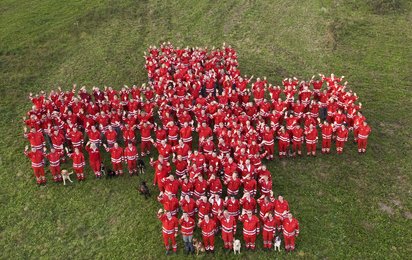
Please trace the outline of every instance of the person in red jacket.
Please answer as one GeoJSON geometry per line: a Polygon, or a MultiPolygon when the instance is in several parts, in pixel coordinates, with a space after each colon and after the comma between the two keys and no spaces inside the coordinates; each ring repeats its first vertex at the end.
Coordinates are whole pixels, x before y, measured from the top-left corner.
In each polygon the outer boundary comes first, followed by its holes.
{"type": "Polygon", "coordinates": [[[179,203],[181,207],[181,210],[189,216],[189,217],[194,218],[197,205],[196,204],[195,200],[188,195],[185,195],[180,201],[179,203]]]}
{"type": "Polygon", "coordinates": [[[80,148],[75,148],[74,153],[69,153],[67,148],[66,147],[66,151],[68,155],[73,161],[73,168],[75,173],[78,180],[81,181],[85,180],[85,176],[84,171],[85,161],[83,153],[78,149],[80,148]]]}
{"type": "Polygon", "coordinates": [[[278,143],[279,155],[280,159],[286,157],[286,152],[289,146],[290,141],[290,137],[288,132],[285,131],[284,126],[281,126],[279,131],[278,133],[278,137],[279,141],[278,143]]]}
{"type": "Polygon", "coordinates": [[[347,141],[348,137],[348,131],[344,124],[342,124],[341,127],[337,128],[336,133],[336,144],[337,154],[342,154],[343,152],[344,145],[347,141]]]}
{"type": "Polygon", "coordinates": [[[309,126],[309,129],[305,131],[305,135],[307,152],[307,156],[313,155],[311,156],[316,156],[316,145],[318,138],[318,133],[316,127],[314,127],[311,123],[309,126]]]}
{"type": "Polygon", "coordinates": [[[198,210],[198,217],[199,219],[203,219],[205,215],[207,215],[211,213],[211,209],[212,207],[208,200],[206,196],[203,196],[196,201],[196,205],[198,210]]]}
{"type": "Polygon", "coordinates": [[[25,149],[24,154],[31,160],[31,164],[34,174],[35,175],[37,184],[42,185],[42,184],[46,184],[46,179],[44,169],[44,155],[42,151],[37,149],[33,147],[32,146],[31,151],[28,151],[28,146],[26,146],[25,149]]]}
{"type": "Polygon", "coordinates": [[[141,156],[143,157],[146,155],[150,154],[151,142],[151,129],[154,127],[150,123],[145,121],[139,125],[139,127],[141,134],[141,156]]]}
{"type": "Polygon", "coordinates": [[[331,143],[332,136],[333,132],[333,123],[331,126],[328,121],[324,121],[324,124],[320,123],[320,119],[318,118],[319,125],[321,129],[322,133],[322,153],[325,154],[325,153],[328,154],[330,153],[331,143]]]}
{"type": "Polygon", "coordinates": [[[246,250],[252,249],[254,252],[255,248],[255,244],[257,235],[260,233],[260,222],[258,217],[252,214],[252,211],[248,210],[246,214],[242,215],[239,220],[243,223],[243,237],[245,242],[246,250]]]}
{"type": "Polygon", "coordinates": [[[166,194],[162,192],[160,192],[157,198],[157,199],[163,206],[165,210],[166,211],[170,212],[172,216],[176,216],[178,215],[179,203],[176,197],[175,197],[171,194],[166,194]]]}
{"type": "Polygon", "coordinates": [[[229,210],[224,210],[222,215],[222,210],[219,210],[218,214],[218,218],[221,225],[222,239],[224,242],[224,248],[228,251],[229,251],[233,249],[233,245],[234,237],[236,233],[236,228],[237,226],[235,217],[230,215],[228,211],[229,210]]]}
{"type": "Polygon", "coordinates": [[[371,132],[371,128],[370,127],[365,120],[362,125],[358,128],[358,137],[357,141],[358,145],[358,151],[360,154],[366,152],[367,143],[368,137],[371,132]]]}
{"type": "Polygon", "coordinates": [[[171,244],[174,253],[175,253],[177,252],[177,248],[176,237],[178,234],[178,219],[175,217],[169,212],[167,212],[163,214],[163,210],[161,209],[160,208],[157,214],[158,219],[162,222],[162,232],[165,248],[166,246],[166,255],[168,255],[170,250],[170,246],[171,244]]]}
{"type": "Polygon", "coordinates": [[[299,233],[299,224],[297,220],[298,219],[293,218],[292,214],[288,213],[286,218],[283,221],[283,234],[285,246],[286,251],[293,251],[295,248],[295,238],[298,237],[299,233]]]}
{"type": "Polygon", "coordinates": [[[275,219],[271,211],[267,212],[266,212],[262,219],[263,225],[263,229],[262,233],[263,239],[263,245],[265,249],[270,249],[272,248],[272,244],[275,232],[275,219]]]}
{"type": "Polygon", "coordinates": [[[169,121],[165,127],[168,133],[168,140],[169,144],[173,147],[177,145],[178,144],[178,140],[179,128],[175,125],[173,121],[169,121]]]}
{"type": "Polygon", "coordinates": [[[24,137],[25,137],[29,140],[31,147],[32,148],[42,151],[45,146],[45,140],[42,132],[38,131],[37,132],[35,128],[31,128],[29,133],[27,133],[27,127],[24,127],[24,137]]]}
{"type": "Polygon", "coordinates": [[[282,228],[282,223],[284,218],[289,211],[289,206],[288,201],[284,200],[284,198],[283,197],[279,195],[277,200],[274,201],[274,205],[275,221],[275,227],[276,227],[278,232],[280,232],[282,228]]]}
{"type": "Polygon", "coordinates": [[[293,142],[292,144],[293,154],[291,154],[295,157],[296,156],[296,152],[299,156],[303,153],[301,151],[302,147],[303,137],[304,132],[300,125],[296,125],[294,129],[292,131],[292,138],[293,142]]]}
{"type": "Polygon", "coordinates": [[[193,181],[194,187],[194,192],[193,194],[195,199],[199,199],[202,196],[206,195],[206,193],[208,189],[207,181],[203,179],[203,178],[202,174],[198,174],[197,177],[195,177],[193,181]]]}
{"type": "Polygon", "coordinates": [[[70,139],[71,141],[72,146],[74,149],[77,148],[81,149],[82,146],[84,141],[83,133],[79,131],[77,127],[74,127],[72,131],[70,133],[68,137],[69,141],[70,139]]]}
{"type": "Polygon", "coordinates": [[[239,190],[242,184],[240,179],[237,177],[237,173],[236,172],[232,174],[232,177],[224,182],[227,187],[227,194],[230,196],[237,196],[239,192],[239,190]]]}
{"type": "Polygon", "coordinates": [[[169,175],[169,176],[162,179],[164,190],[166,195],[170,195],[169,194],[175,197],[177,197],[177,195],[179,188],[180,184],[178,180],[175,179],[173,175],[169,175]]]}
{"type": "Polygon", "coordinates": [[[50,171],[53,177],[53,181],[56,182],[60,182],[62,181],[62,177],[60,171],[60,161],[62,156],[60,152],[57,151],[53,148],[51,148],[49,153],[44,154],[49,161],[50,165],[50,171]]]}
{"type": "Polygon", "coordinates": [[[117,144],[119,143],[114,143],[114,145],[112,148],[108,148],[104,143],[104,146],[107,152],[109,152],[111,156],[111,160],[113,168],[113,170],[117,176],[123,174],[123,167],[122,163],[123,157],[123,149],[117,144]]]}
{"type": "Polygon", "coordinates": [[[265,130],[263,133],[262,140],[263,138],[261,145],[263,145],[267,154],[266,158],[270,160],[274,159],[273,158],[274,152],[274,145],[275,129],[271,129],[268,125],[267,127],[266,125],[265,130]]]}
{"type": "Polygon", "coordinates": [[[123,154],[125,159],[127,163],[129,174],[131,176],[134,174],[138,174],[137,165],[138,153],[137,149],[134,145],[133,142],[128,142],[128,144],[126,148],[124,148],[123,154]]]}
{"type": "Polygon", "coordinates": [[[259,216],[262,221],[263,221],[265,214],[271,212],[274,210],[274,203],[271,201],[269,196],[262,195],[257,201],[259,205],[260,210],[259,211],[259,216]]]}
{"type": "Polygon", "coordinates": [[[185,122],[180,130],[180,137],[183,141],[184,143],[188,145],[191,150],[192,148],[192,127],[187,124],[189,123],[185,122]]]}
{"type": "Polygon", "coordinates": [[[256,200],[252,197],[251,197],[250,193],[246,192],[240,200],[240,204],[242,207],[242,215],[244,215],[244,212],[248,211],[255,212],[256,212],[256,200]]]}
{"type": "Polygon", "coordinates": [[[183,213],[181,218],[179,219],[179,223],[181,227],[181,233],[182,235],[186,253],[187,254],[191,253],[194,254],[195,250],[193,246],[193,241],[192,243],[193,237],[193,233],[196,225],[194,219],[187,214],[188,213],[183,213]]]}
{"type": "Polygon", "coordinates": [[[198,225],[202,232],[203,243],[205,247],[206,252],[209,252],[214,253],[215,234],[216,226],[216,222],[212,219],[210,218],[208,214],[206,214],[203,219],[199,219],[198,225]]]}
{"type": "Polygon", "coordinates": [[[102,176],[101,173],[101,158],[100,151],[97,147],[95,143],[91,143],[89,140],[86,145],[86,151],[88,152],[89,156],[89,163],[96,177],[99,178],[102,176]]]}

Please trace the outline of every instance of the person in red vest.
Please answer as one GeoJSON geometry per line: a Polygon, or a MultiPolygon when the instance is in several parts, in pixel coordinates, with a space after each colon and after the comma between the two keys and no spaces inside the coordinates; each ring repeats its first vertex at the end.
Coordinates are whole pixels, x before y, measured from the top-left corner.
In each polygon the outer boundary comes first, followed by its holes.
{"type": "Polygon", "coordinates": [[[181,232],[183,239],[183,240],[185,247],[186,254],[190,254],[188,253],[194,254],[195,250],[193,246],[193,241],[192,243],[193,237],[193,233],[196,225],[194,219],[187,214],[188,213],[183,213],[181,218],[179,219],[179,223],[181,227],[181,232]]]}
{"type": "Polygon", "coordinates": [[[341,127],[337,128],[336,133],[336,144],[337,154],[342,154],[344,146],[347,141],[348,137],[348,131],[344,124],[342,124],[341,127]]]}
{"type": "Polygon", "coordinates": [[[263,138],[261,145],[264,145],[265,150],[267,153],[267,154],[266,158],[270,160],[274,159],[273,158],[274,152],[274,143],[275,133],[275,129],[271,129],[268,125],[267,127],[266,125],[265,130],[263,133],[262,140],[263,138]]]}
{"type": "Polygon", "coordinates": [[[248,210],[245,214],[241,216],[239,220],[243,223],[243,237],[245,242],[246,250],[252,249],[254,252],[255,248],[255,244],[257,235],[260,233],[260,222],[258,217],[252,214],[252,211],[248,210]]]}
{"type": "Polygon", "coordinates": [[[50,171],[53,177],[53,181],[56,182],[60,182],[62,181],[62,177],[60,171],[60,161],[62,157],[62,154],[53,148],[51,148],[49,153],[44,154],[49,161],[50,165],[50,171]]]}
{"type": "Polygon", "coordinates": [[[35,175],[37,184],[42,185],[42,184],[46,184],[46,179],[44,169],[44,155],[42,151],[38,150],[34,147],[31,148],[31,151],[28,150],[28,146],[26,146],[25,149],[24,154],[31,160],[31,164],[34,174],[35,175]]]}
{"type": "Polygon", "coordinates": [[[274,236],[276,230],[275,227],[276,224],[274,223],[276,222],[271,211],[267,211],[269,212],[266,212],[262,219],[263,225],[263,229],[262,233],[263,239],[263,245],[264,249],[271,249],[274,236]]]}
{"type": "Polygon", "coordinates": [[[134,146],[133,142],[129,141],[127,147],[124,148],[123,154],[125,159],[127,163],[129,174],[131,176],[134,174],[138,174],[137,167],[138,152],[136,147],[134,146]]]}
{"type": "Polygon", "coordinates": [[[81,181],[85,180],[85,176],[84,171],[85,161],[83,153],[81,152],[79,148],[75,148],[74,153],[69,153],[67,148],[66,147],[66,151],[68,155],[73,161],[73,168],[75,172],[76,176],[79,181],[81,181]]]}
{"type": "Polygon", "coordinates": [[[178,219],[175,217],[169,212],[163,213],[163,209],[159,209],[158,213],[157,214],[158,219],[162,222],[162,232],[164,244],[166,248],[166,254],[167,256],[170,252],[170,246],[171,244],[174,253],[178,252],[177,251],[177,248],[176,237],[178,234],[178,219]]]}
{"type": "Polygon", "coordinates": [[[322,135],[322,154],[329,154],[330,152],[332,135],[333,133],[333,124],[329,124],[329,122],[328,121],[324,121],[323,125],[320,120],[320,118],[318,118],[319,125],[321,129],[322,135]]]}
{"type": "Polygon", "coordinates": [[[309,126],[309,129],[305,131],[305,135],[307,152],[307,156],[313,155],[311,156],[316,156],[316,145],[318,138],[318,132],[316,128],[311,123],[309,126]]]}
{"type": "Polygon", "coordinates": [[[359,154],[367,152],[366,151],[368,137],[371,132],[371,128],[370,127],[365,120],[363,123],[358,129],[358,133],[357,137],[358,137],[357,141],[358,145],[358,150],[359,154]]]}
{"type": "Polygon", "coordinates": [[[222,239],[224,242],[224,247],[229,253],[233,248],[233,243],[236,232],[237,225],[236,224],[236,219],[235,217],[230,215],[228,211],[229,210],[224,210],[222,215],[222,210],[218,210],[218,218],[221,225],[222,239]]]}
{"type": "Polygon", "coordinates": [[[295,248],[295,238],[298,237],[299,233],[299,224],[297,220],[298,219],[293,218],[292,214],[288,213],[282,224],[283,226],[283,234],[285,246],[286,251],[293,251],[295,248]]]}
{"type": "Polygon", "coordinates": [[[110,153],[112,165],[116,175],[122,175],[123,173],[122,161],[123,159],[123,149],[119,146],[117,142],[116,142],[112,148],[108,148],[104,143],[105,150],[110,153]]]}
{"type": "Polygon", "coordinates": [[[102,176],[101,173],[101,158],[100,151],[96,145],[95,143],[91,143],[89,140],[86,145],[86,151],[88,152],[89,156],[89,163],[96,177],[96,178],[100,178],[102,176]]]}
{"type": "Polygon", "coordinates": [[[216,222],[212,219],[210,218],[208,214],[206,214],[203,219],[199,219],[198,225],[202,232],[203,243],[205,247],[206,252],[214,253],[215,234],[216,226],[216,222]]]}

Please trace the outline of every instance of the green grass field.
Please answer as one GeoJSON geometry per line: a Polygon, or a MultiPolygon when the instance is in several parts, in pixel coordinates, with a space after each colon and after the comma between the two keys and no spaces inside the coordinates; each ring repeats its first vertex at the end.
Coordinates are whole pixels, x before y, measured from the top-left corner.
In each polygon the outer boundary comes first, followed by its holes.
{"type": "MultiPolygon", "coordinates": [[[[28,93],[55,88],[59,85],[67,89],[74,83],[81,85],[109,85],[118,88],[123,85],[141,84],[147,80],[142,53],[148,46],[170,40],[177,46],[220,46],[224,41],[237,49],[243,74],[267,77],[272,84],[287,76],[296,76],[308,79],[319,72],[345,75],[354,91],[359,95],[372,130],[367,155],[359,156],[353,143],[348,144],[343,156],[331,155],[269,163],[273,175],[275,192],[285,195],[301,225],[301,234],[297,241],[297,252],[291,255],[280,253],[275,255],[283,258],[382,259],[406,259],[412,256],[412,122],[410,108],[412,104],[412,11],[408,0],[307,0],[174,1],[158,0],[133,1],[129,0],[61,1],[54,0],[42,1],[3,0],[0,4],[0,110],[1,114],[0,201],[0,259],[57,258],[151,259],[164,257],[164,248],[161,242],[161,226],[155,215],[160,206],[154,198],[146,201],[135,191],[140,178],[127,176],[112,180],[95,180],[89,171],[87,182],[66,186],[50,183],[41,189],[35,185],[29,162],[22,153],[27,143],[22,134],[22,117],[29,108],[28,93]]],[[[275,254],[260,252],[243,254],[242,259],[271,258],[275,254]]],[[[152,180],[153,171],[149,170],[144,179],[152,180]]],[[[179,236],[180,254],[176,258],[184,256],[179,236]]],[[[218,250],[216,257],[229,257],[218,250]]],[[[216,247],[223,248],[220,237],[216,247]]]]}

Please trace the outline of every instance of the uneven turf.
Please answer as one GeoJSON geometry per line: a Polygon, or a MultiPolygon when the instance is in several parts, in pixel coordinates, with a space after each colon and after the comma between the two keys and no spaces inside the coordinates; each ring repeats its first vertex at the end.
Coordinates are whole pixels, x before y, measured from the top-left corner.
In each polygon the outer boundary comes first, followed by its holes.
{"type": "MultiPolygon", "coordinates": [[[[333,155],[269,163],[274,179],[275,192],[285,195],[301,225],[301,234],[297,241],[297,252],[291,256],[280,253],[281,257],[335,258],[410,258],[412,235],[412,162],[411,114],[412,96],[412,20],[411,7],[406,0],[346,1],[300,1],[296,0],[272,1],[135,1],[120,0],[114,1],[20,1],[5,0],[0,3],[0,76],[1,148],[0,237],[1,259],[30,258],[158,258],[163,256],[160,226],[154,214],[160,206],[153,198],[146,201],[137,194],[136,187],[140,179],[125,177],[112,180],[95,180],[89,175],[88,181],[64,187],[50,183],[44,188],[36,188],[29,162],[22,154],[26,142],[23,138],[21,118],[29,108],[28,93],[60,86],[67,89],[74,83],[81,85],[110,85],[118,88],[124,84],[140,84],[146,81],[143,53],[147,46],[169,39],[176,46],[219,46],[226,41],[238,50],[241,71],[248,75],[267,76],[270,82],[277,83],[286,76],[309,78],[318,72],[345,75],[350,82],[351,88],[358,93],[365,108],[364,112],[373,130],[367,155],[359,156],[354,145],[350,143],[342,156],[333,155]]],[[[244,259],[273,257],[273,253],[242,253],[244,259]]],[[[152,180],[153,171],[149,171],[143,179],[152,180]]],[[[217,248],[223,247],[219,238],[217,248]]]]}

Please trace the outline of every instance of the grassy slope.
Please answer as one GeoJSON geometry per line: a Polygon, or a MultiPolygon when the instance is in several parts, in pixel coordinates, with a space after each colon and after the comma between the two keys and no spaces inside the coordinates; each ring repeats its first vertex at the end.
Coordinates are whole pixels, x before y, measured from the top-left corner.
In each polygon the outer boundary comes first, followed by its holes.
{"type": "MultiPolygon", "coordinates": [[[[269,166],[274,176],[275,192],[285,194],[302,225],[302,233],[298,241],[298,255],[307,257],[352,258],[405,257],[410,254],[411,223],[405,217],[411,213],[411,122],[409,108],[411,104],[411,36],[411,14],[407,5],[403,5],[404,10],[377,15],[370,5],[349,1],[240,1],[178,1],[73,1],[69,4],[63,4],[59,1],[8,1],[0,3],[2,14],[0,18],[1,118],[1,176],[0,246],[4,258],[39,256],[61,258],[69,255],[76,258],[106,257],[138,257],[143,255],[154,258],[163,255],[163,248],[160,244],[160,225],[154,215],[159,206],[154,200],[146,201],[139,197],[134,189],[138,182],[137,177],[131,181],[127,176],[117,180],[97,181],[90,178],[87,182],[67,187],[51,184],[42,189],[35,187],[29,163],[21,153],[25,144],[21,136],[21,117],[29,107],[26,97],[29,92],[49,89],[55,85],[69,86],[73,83],[119,86],[123,84],[141,83],[145,81],[142,52],[149,45],[169,40],[178,45],[219,46],[224,40],[238,49],[242,73],[266,76],[272,82],[279,82],[282,77],[294,75],[308,78],[316,72],[345,74],[365,105],[365,113],[373,128],[369,152],[364,156],[359,156],[351,143],[343,156],[320,156],[315,159],[302,159],[280,163],[276,161],[269,166]]],[[[257,254],[244,254],[245,258],[255,258],[257,254]]],[[[151,179],[152,171],[144,178],[151,179]]],[[[270,257],[262,253],[259,257],[270,257]]]]}

